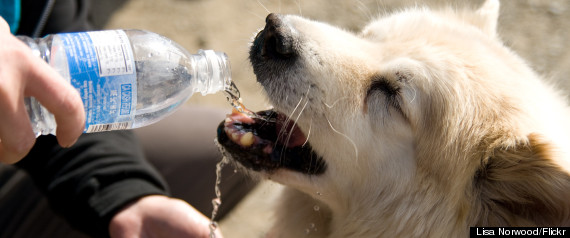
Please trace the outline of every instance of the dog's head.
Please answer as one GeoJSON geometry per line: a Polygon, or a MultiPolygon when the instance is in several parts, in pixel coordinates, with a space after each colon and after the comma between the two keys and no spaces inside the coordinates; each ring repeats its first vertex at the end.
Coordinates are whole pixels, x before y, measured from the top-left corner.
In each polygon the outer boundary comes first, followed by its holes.
{"type": "Polygon", "coordinates": [[[569,177],[566,169],[569,133],[567,107],[557,93],[539,80],[537,75],[517,56],[501,44],[496,34],[499,1],[489,0],[477,11],[410,9],[377,19],[356,34],[322,23],[291,15],[269,14],[265,28],[256,35],[250,50],[250,57],[257,79],[265,89],[274,107],[256,120],[236,113],[220,126],[219,139],[235,159],[283,184],[296,188],[327,204],[332,210],[338,212],[366,214],[366,209],[385,212],[377,215],[401,222],[416,216],[429,223],[437,221],[452,226],[504,224],[550,224],[568,218],[569,177]]]}

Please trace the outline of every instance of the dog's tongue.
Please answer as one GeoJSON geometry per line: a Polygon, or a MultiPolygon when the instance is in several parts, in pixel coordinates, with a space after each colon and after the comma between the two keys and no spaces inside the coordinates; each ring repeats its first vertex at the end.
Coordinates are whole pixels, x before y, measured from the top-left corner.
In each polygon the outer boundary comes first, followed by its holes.
{"type": "Polygon", "coordinates": [[[249,111],[244,111],[244,113],[241,112],[234,108],[233,108],[231,114],[227,115],[227,119],[231,120],[229,121],[240,122],[244,124],[250,124],[254,123],[254,119],[250,116],[246,114],[254,114],[249,111]]]}
{"type": "Polygon", "coordinates": [[[296,126],[296,122],[290,119],[284,115],[278,112],[276,123],[276,131],[282,135],[282,139],[286,139],[284,140],[288,142],[286,147],[294,147],[303,145],[307,139],[304,134],[300,129],[300,128],[296,126]]]}
{"type": "MultiPolygon", "coordinates": [[[[271,110],[262,111],[257,113],[253,113],[249,111],[241,112],[234,110],[227,117],[224,124],[224,129],[228,137],[235,143],[246,148],[261,144],[267,144],[267,141],[271,141],[271,144],[282,144],[289,148],[303,145],[306,141],[306,137],[302,132],[295,124],[295,122],[284,115],[275,111],[271,110]]],[[[267,148],[268,151],[273,148],[267,148]]]]}

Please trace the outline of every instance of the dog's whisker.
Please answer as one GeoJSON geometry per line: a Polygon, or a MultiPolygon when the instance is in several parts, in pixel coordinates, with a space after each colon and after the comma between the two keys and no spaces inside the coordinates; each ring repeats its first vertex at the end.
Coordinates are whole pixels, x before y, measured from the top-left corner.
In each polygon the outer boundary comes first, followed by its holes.
{"type": "MultiPolygon", "coordinates": [[[[301,97],[301,98],[291,113],[286,119],[283,123],[283,125],[288,125],[292,117],[292,116],[298,108],[301,103],[303,99],[303,97],[301,97]]],[[[277,147],[278,143],[283,136],[287,132],[284,126],[279,132],[277,136],[275,146],[274,144],[274,149],[277,147]]],[[[281,156],[279,157],[282,157],[285,149],[284,148],[281,152],[281,156]]],[[[286,96],[286,101],[288,98],[288,96],[286,96]]],[[[286,141],[284,141],[284,144],[286,144],[286,141]]]]}
{"type": "Polygon", "coordinates": [[[331,129],[336,133],[342,136],[349,141],[352,145],[355,151],[355,156],[357,160],[359,155],[358,150],[358,148],[355,142],[349,137],[345,134],[335,129],[332,125],[332,124],[328,118],[326,118],[327,121],[331,129]]]}
{"type": "MultiPolygon", "coordinates": [[[[285,140],[286,143],[284,144],[288,144],[289,143],[294,131],[296,127],[297,122],[299,119],[301,115],[306,107],[308,103],[308,100],[305,100],[305,103],[301,110],[298,114],[296,118],[293,122],[293,125],[291,127],[287,137],[285,140]]],[[[282,152],[283,154],[283,151],[282,152]]]]}
{"type": "Polygon", "coordinates": [[[305,104],[303,107],[303,108],[296,118],[296,120],[298,120],[302,112],[302,111],[308,102],[308,97],[311,87],[312,86],[309,86],[307,92],[301,97],[293,110],[287,118],[287,124],[295,114],[300,105],[303,101],[303,100],[307,99],[305,104]]]}
{"type": "Polygon", "coordinates": [[[377,15],[376,17],[388,15],[388,8],[385,2],[378,0],[376,1],[377,9],[377,15]]]}
{"type": "Polygon", "coordinates": [[[311,134],[312,126],[312,117],[309,124],[309,128],[307,133],[305,142],[302,145],[303,148],[308,142],[309,138],[311,134]]]}
{"type": "Polygon", "coordinates": [[[357,7],[363,15],[367,16],[366,17],[369,21],[373,19],[373,15],[369,8],[366,5],[362,0],[358,0],[357,2],[356,0],[357,7]]]}
{"type": "Polygon", "coordinates": [[[413,103],[416,97],[417,93],[416,89],[414,87],[410,87],[413,91],[413,96],[411,100],[410,99],[410,104],[413,103]]]}
{"type": "MultiPolygon", "coordinates": [[[[291,113],[288,116],[286,120],[283,124],[286,125],[288,124],[295,113],[297,109],[298,109],[304,98],[305,97],[301,97],[291,113]]],[[[283,130],[285,129],[283,127],[279,134],[278,139],[282,137],[280,136],[287,132],[283,130]]],[[[288,95],[286,98],[288,99],[288,95]]]]}
{"type": "Polygon", "coordinates": [[[295,119],[294,122],[293,126],[291,128],[289,135],[287,139],[287,143],[288,142],[293,133],[293,131],[297,124],[297,122],[308,104],[309,100],[305,100],[305,102],[303,106],[295,119]]]}
{"type": "Polygon", "coordinates": [[[327,104],[329,103],[323,102],[324,105],[330,109],[331,109],[340,101],[344,99],[347,99],[351,97],[346,96],[348,97],[343,97],[338,99],[334,102],[333,103],[332,105],[327,104]]]}
{"type": "Polygon", "coordinates": [[[303,16],[302,12],[301,3],[300,1],[302,0],[297,0],[296,3],[297,6],[299,11],[299,15],[302,16],[303,16]]]}
{"type": "MultiPolygon", "coordinates": [[[[294,129],[296,128],[297,122],[308,104],[309,100],[308,101],[308,97],[311,87],[310,85],[305,95],[301,97],[301,98],[297,104],[293,111],[287,118],[288,118],[285,124],[283,125],[288,125],[291,120],[295,114],[299,106],[302,101],[306,101],[305,102],[303,106],[297,115],[289,132],[284,144],[288,144],[293,134],[294,129]]],[[[287,133],[284,130],[283,133],[287,133]]],[[[284,152],[283,150],[282,153],[284,152]]]]}
{"type": "MultiPolygon", "coordinates": [[[[249,13],[255,17],[261,19],[261,20],[265,20],[265,18],[261,16],[250,10],[248,10],[248,14],[249,13]]],[[[256,34],[258,34],[256,33],[260,31],[256,31],[257,32],[253,34],[255,35],[256,34]]]]}
{"type": "Polygon", "coordinates": [[[268,14],[272,12],[270,11],[269,11],[267,7],[262,3],[258,0],[257,0],[257,4],[258,2],[261,6],[262,7],[266,10],[268,14]]]}

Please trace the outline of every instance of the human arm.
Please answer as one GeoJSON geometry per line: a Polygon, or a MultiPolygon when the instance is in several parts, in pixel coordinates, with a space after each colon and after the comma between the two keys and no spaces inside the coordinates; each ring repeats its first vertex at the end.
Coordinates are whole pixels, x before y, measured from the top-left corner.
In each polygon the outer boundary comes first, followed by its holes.
{"type": "Polygon", "coordinates": [[[135,234],[139,235],[160,234],[164,231],[175,232],[186,235],[166,236],[164,237],[209,237],[207,236],[193,236],[208,231],[208,219],[194,209],[188,204],[177,199],[166,197],[169,193],[165,182],[152,166],[146,162],[136,137],[129,131],[84,134],[72,148],[59,148],[53,136],[42,136],[26,158],[16,164],[28,172],[36,184],[47,196],[54,210],[63,216],[72,226],[94,237],[108,237],[111,233],[113,238],[128,238],[135,234]],[[169,224],[168,229],[160,224],[169,224]],[[140,231],[144,233],[132,233],[140,231]]]}
{"type": "Polygon", "coordinates": [[[152,195],[168,195],[167,186],[160,175],[144,160],[144,156],[135,136],[130,131],[118,131],[87,134],[82,135],[74,146],[67,148],[60,148],[54,136],[41,136],[28,155],[15,165],[28,172],[36,185],[46,196],[52,208],[61,215],[74,227],[94,237],[109,237],[109,223],[113,216],[125,206],[142,197],[152,195]]]}

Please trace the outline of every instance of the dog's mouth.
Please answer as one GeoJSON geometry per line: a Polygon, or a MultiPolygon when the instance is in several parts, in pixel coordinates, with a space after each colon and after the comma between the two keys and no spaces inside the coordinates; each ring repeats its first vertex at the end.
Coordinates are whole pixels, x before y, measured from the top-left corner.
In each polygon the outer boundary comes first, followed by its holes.
{"type": "Polygon", "coordinates": [[[296,125],[294,121],[289,119],[284,115],[273,110],[260,111],[253,117],[235,110],[219,125],[217,132],[217,140],[231,156],[235,160],[247,168],[257,171],[271,172],[278,169],[287,169],[311,175],[317,175],[325,172],[326,166],[321,156],[315,153],[302,132],[296,125]]]}

